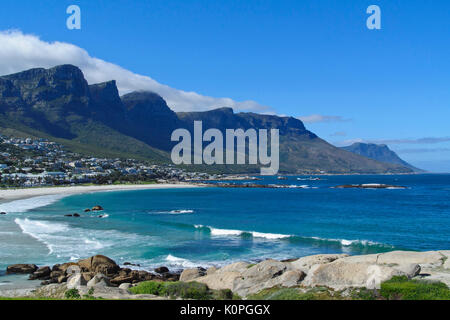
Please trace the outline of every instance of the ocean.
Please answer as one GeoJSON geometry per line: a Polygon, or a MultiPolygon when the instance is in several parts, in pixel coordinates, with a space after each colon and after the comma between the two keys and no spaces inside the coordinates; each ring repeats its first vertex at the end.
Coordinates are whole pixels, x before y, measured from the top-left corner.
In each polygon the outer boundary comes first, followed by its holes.
{"type": "Polygon", "coordinates": [[[0,210],[9,213],[0,217],[0,269],[3,273],[7,265],[17,263],[31,263],[46,265],[76,260],[97,254],[107,255],[120,264],[131,262],[146,270],[162,265],[175,269],[203,266],[218,266],[241,260],[255,262],[267,258],[286,259],[321,253],[367,254],[395,250],[427,250],[450,249],[450,175],[425,174],[421,175],[347,175],[321,176],[319,181],[306,176],[289,176],[286,181],[266,176],[257,184],[284,184],[300,186],[304,188],[199,188],[147,190],[93,193],[63,197],[59,196],[44,196],[0,204],[0,210]],[[378,183],[406,186],[408,189],[335,189],[330,187],[342,184],[357,184],[378,183]],[[84,208],[89,208],[99,204],[106,209],[101,212],[84,212],[84,208]],[[76,212],[80,214],[79,218],[63,216],[76,212]]]}

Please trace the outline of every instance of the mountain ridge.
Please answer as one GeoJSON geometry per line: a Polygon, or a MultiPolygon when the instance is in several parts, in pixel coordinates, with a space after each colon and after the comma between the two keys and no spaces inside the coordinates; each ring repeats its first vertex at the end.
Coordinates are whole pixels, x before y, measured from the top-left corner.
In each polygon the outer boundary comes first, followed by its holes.
{"type": "MultiPolygon", "coordinates": [[[[178,128],[185,128],[191,131],[195,120],[203,121],[204,129],[217,128],[222,131],[226,129],[267,129],[276,128],[280,130],[280,171],[284,173],[409,173],[413,171],[403,165],[383,163],[337,148],[306,129],[302,121],[294,118],[243,112],[234,113],[233,109],[227,107],[201,112],[173,112],[161,96],[151,92],[133,92],[120,97],[115,80],[94,84],[88,84],[80,68],[70,65],[62,65],[48,69],[38,68],[0,77],[0,124],[2,130],[16,130],[25,133],[55,138],[75,149],[79,148],[123,156],[145,158],[153,161],[170,162],[169,152],[175,143],[170,141],[171,132],[178,128]]],[[[234,173],[256,172],[256,168],[249,166],[222,167],[214,166],[219,170],[229,170],[234,173]]]]}
{"type": "Polygon", "coordinates": [[[365,143],[360,142],[356,142],[349,146],[341,147],[343,149],[366,157],[372,159],[382,162],[397,164],[402,165],[411,169],[415,172],[426,172],[423,170],[415,167],[402,159],[393,151],[385,144],[365,143]]]}

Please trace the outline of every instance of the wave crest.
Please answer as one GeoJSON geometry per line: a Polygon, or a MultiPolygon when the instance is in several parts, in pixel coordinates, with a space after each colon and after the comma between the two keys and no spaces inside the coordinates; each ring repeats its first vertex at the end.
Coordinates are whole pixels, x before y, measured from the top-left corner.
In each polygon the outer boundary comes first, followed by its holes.
{"type": "Polygon", "coordinates": [[[10,213],[21,213],[26,212],[30,210],[49,205],[65,197],[65,195],[50,195],[48,196],[42,196],[34,197],[26,199],[17,200],[1,204],[0,205],[0,211],[10,213]]]}

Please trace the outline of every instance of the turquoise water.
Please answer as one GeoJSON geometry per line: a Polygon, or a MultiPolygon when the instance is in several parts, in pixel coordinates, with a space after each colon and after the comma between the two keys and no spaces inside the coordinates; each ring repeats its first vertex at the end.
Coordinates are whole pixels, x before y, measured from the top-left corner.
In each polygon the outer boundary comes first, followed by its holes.
{"type": "Polygon", "coordinates": [[[266,178],[256,183],[306,185],[301,189],[246,189],[212,188],[167,189],[94,193],[60,198],[48,196],[0,204],[0,211],[7,211],[8,215],[0,217],[0,270],[12,263],[35,263],[40,265],[75,260],[95,254],[105,254],[120,263],[127,261],[141,264],[143,269],[163,265],[173,268],[219,265],[239,260],[257,261],[268,257],[281,259],[321,253],[335,253],[364,254],[398,249],[419,250],[450,249],[450,175],[421,175],[367,176],[325,176],[316,182],[304,177],[288,177],[288,181],[266,178]],[[383,183],[407,186],[409,188],[388,190],[334,189],[329,187],[349,183],[383,183]],[[84,209],[100,204],[106,211],[99,213],[83,213],[84,209]],[[64,214],[80,212],[81,218],[64,217],[64,214]]]}

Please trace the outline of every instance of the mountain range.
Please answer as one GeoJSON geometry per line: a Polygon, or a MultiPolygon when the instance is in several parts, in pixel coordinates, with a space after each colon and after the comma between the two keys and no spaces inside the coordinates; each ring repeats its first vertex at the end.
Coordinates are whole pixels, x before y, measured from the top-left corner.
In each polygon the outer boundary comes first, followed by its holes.
{"type": "Polygon", "coordinates": [[[382,162],[389,163],[398,164],[409,168],[415,172],[424,172],[424,170],[415,167],[402,159],[393,151],[385,144],[364,143],[358,142],[348,146],[342,147],[342,149],[346,150],[359,155],[382,162]]]}
{"type": "MultiPolygon", "coordinates": [[[[90,155],[129,158],[147,159],[156,163],[170,163],[170,151],[174,144],[170,139],[172,131],[178,128],[185,128],[192,132],[194,120],[203,121],[203,129],[216,128],[224,132],[227,129],[265,129],[278,128],[280,133],[280,172],[285,173],[410,173],[416,171],[409,164],[399,161],[392,161],[392,157],[376,158],[353,149],[337,148],[306,129],[303,123],[296,118],[252,113],[236,113],[230,108],[221,108],[203,112],[173,112],[163,98],[154,92],[131,92],[120,97],[115,80],[102,83],[89,85],[80,69],[72,65],[62,65],[50,69],[36,68],[13,74],[0,77],[0,133],[8,135],[41,137],[51,139],[66,146],[70,150],[90,155]]],[[[222,172],[245,173],[259,172],[259,166],[210,166],[202,165],[194,170],[204,169],[222,172]]]]}

